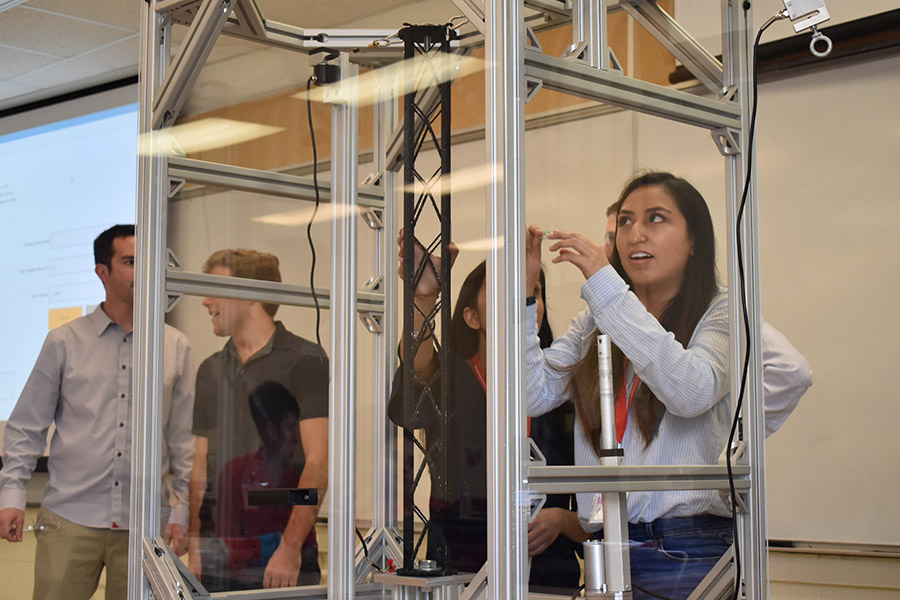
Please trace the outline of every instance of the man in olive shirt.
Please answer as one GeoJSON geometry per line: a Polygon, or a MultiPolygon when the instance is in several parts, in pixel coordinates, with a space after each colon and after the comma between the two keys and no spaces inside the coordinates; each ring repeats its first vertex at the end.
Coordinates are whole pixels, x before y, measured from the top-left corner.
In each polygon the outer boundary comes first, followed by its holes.
{"type": "MultiPolygon", "coordinates": [[[[300,475],[296,488],[318,488],[320,500],[326,491],[328,464],[328,362],[324,351],[314,343],[294,335],[273,319],[278,305],[235,299],[204,298],[203,303],[211,315],[215,335],[230,338],[223,349],[207,358],[198,369],[193,431],[197,437],[196,455],[191,480],[191,536],[189,566],[209,591],[283,587],[320,582],[314,526],[319,506],[295,506],[270,558],[265,551],[271,537],[249,539],[249,533],[244,537],[220,539],[215,514],[229,514],[241,508],[216,506],[236,497],[246,499],[246,490],[218,497],[220,471],[230,460],[259,451],[261,442],[249,409],[249,395],[265,382],[277,382],[286,388],[299,404],[299,441],[293,458],[300,475]]],[[[252,250],[232,249],[216,251],[202,267],[208,274],[281,282],[277,256],[252,250]]]]}

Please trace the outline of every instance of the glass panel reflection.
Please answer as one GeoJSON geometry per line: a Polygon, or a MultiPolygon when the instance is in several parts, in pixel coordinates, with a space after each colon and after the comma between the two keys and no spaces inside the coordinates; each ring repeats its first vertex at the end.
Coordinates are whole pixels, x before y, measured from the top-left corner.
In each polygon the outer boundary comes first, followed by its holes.
{"type": "MultiPolygon", "coordinates": [[[[198,440],[191,485],[191,530],[190,567],[209,592],[316,584],[320,583],[319,552],[315,530],[318,508],[327,487],[328,451],[328,358],[323,348],[293,331],[308,332],[315,318],[311,310],[264,303],[250,299],[205,297],[199,301],[190,298],[179,306],[179,320],[190,322],[195,348],[213,348],[213,352],[197,351],[196,393],[192,429],[198,440]],[[259,492],[297,488],[315,490],[309,505],[292,506],[285,495],[256,498],[259,492]],[[198,317],[205,311],[210,317],[209,326],[197,318],[186,319],[191,312],[198,317]]],[[[273,254],[245,249],[229,249],[213,252],[201,269],[209,274],[279,281],[278,259],[273,254]]]]}

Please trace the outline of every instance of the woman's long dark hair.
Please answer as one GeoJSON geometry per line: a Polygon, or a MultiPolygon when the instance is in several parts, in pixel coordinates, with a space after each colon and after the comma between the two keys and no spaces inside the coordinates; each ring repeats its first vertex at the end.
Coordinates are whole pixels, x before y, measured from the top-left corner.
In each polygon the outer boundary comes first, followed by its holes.
{"type": "Polygon", "coordinates": [[[481,288],[485,284],[486,274],[486,262],[482,261],[465,279],[458,295],[451,320],[449,348],[459,357],[468,360],[478,352],[479,336],[478,331],[471,328],[466,322],[464,312],[466,308],[477,309],[478,296],[481,288]]]}
{"type": "MultiPolygon", "coordinates": [[[[665,172],[649,172],[637,176],[628,183],[619,196],[617,213],[626,198],[637,189],[648,186],[659,186],[672,197],[685,219],[688,233],[693,244],[693,255],[687,264],[679,292],[664,310],[658,321],[664,328],[674,334],[677,341],[686,347],[699,321],[718,291],[713,224],[707,205],[700,193],[687,181],[665,172]]],[[[587,438],[596,454],[600,449],[600,411],[597,348],[592,342],[587,353],[572,369],[573,375],[569,385],[587,438]]],[[[666,408],[643,381],[633,396],[634,415],[646,447],[654,440],[666,408]]],[[[613,344],[612,357],[615,390],[624,384],[624,354],[613,344]]],[[[613,252],[611,264],[633,291],[633,284],[623,267],[617,248],[613,252]]]]}
{"type": "MultiPolygon", "coordinates": [[[[450,350],[463,359],[468,359],[475,355],[478,350],[479,336],[478,331],[473,329],[466,323],[464,313],[466,308],[477,310],[478,295],[486,279],[486,262],[482,261],[465,279],[460,290],[451,320],[450,331],[450,350]]],[[[553,335],[550,326],[546,306],[546,289],[544,273],[542,269],[539,275],[541,287],[541,296],[545,309],[538,333],[542,349],[547,347],[553,342],[553,335]]]]}

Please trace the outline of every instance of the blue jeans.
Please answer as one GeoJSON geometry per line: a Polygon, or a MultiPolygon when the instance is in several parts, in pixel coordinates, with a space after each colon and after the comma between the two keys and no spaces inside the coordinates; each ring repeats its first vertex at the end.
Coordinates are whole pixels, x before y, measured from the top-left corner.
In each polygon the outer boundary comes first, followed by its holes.
{"type": "Polygon", "coordinates": [[[688,596],[733,543],[732,522],[730,518],[707,515],[699,515],[692,517],[658,519],[649,523],[629,524],[631,570],[634,600],[654,600],[659,598],[682,600],[688,596]]]}

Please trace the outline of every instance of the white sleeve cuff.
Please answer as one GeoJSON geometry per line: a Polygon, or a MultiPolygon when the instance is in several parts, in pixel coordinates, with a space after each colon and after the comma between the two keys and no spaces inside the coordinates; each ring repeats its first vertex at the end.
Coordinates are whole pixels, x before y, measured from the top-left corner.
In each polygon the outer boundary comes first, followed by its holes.
{"type": "Polygon", "coordinates": [[[0,510],[8,508],[15,508],[24,511],[26,506],[26,494],[25,489],[14,484],[9,484],[0,491],[0,510]]]}
{"type": "Polygon", "coordinates": [[[189,507],[187,503],[180,503],[171,507],[171,512],[168,521],[169,524],[177,524],[187,528],[189,523],[189,507]]]}
{"type": "Polygon", "coordinates": [[[607,304],[611,299],[628,291],[628,288],[626,283],[611,265],[607,265],[589,278],[583,285],[581,289],[581,297],[587,302],[589,306],[601,308],[607,304]]]}

